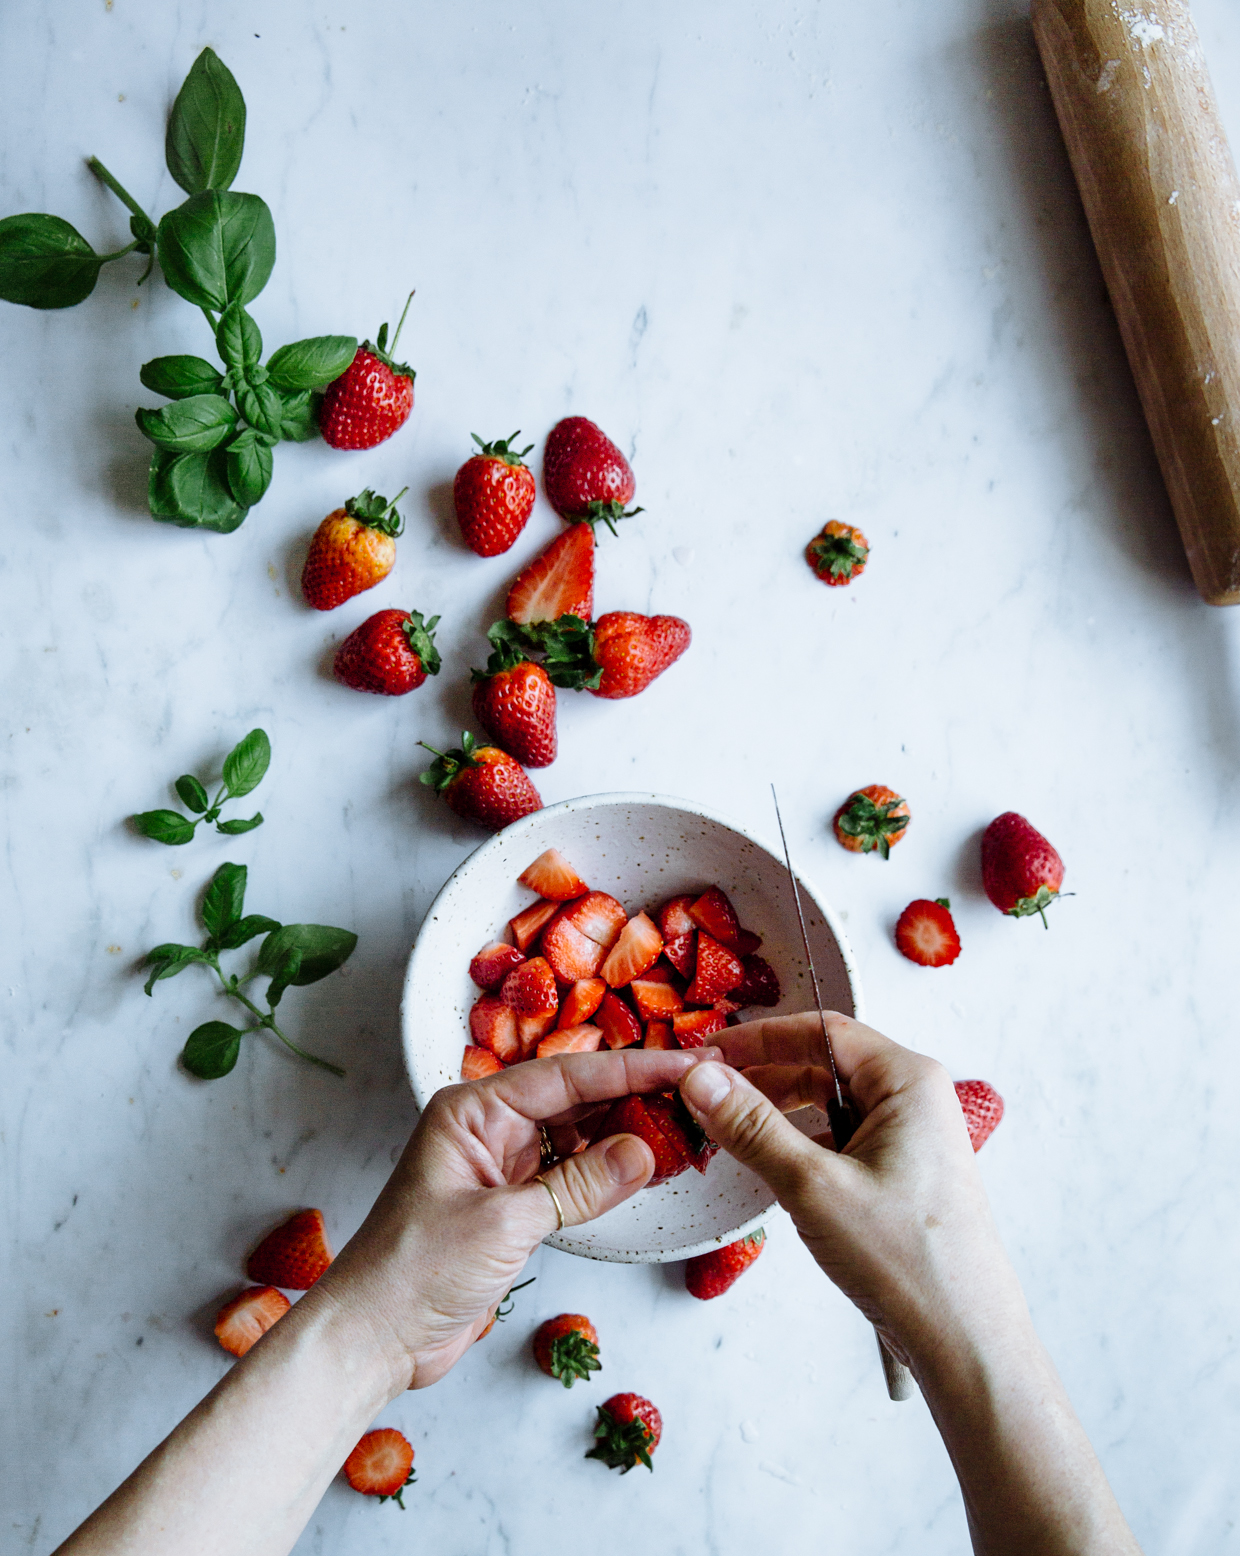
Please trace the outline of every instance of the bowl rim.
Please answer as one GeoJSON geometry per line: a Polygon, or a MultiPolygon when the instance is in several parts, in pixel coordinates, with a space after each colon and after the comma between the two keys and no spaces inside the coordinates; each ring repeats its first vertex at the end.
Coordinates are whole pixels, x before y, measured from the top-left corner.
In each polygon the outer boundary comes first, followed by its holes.
{"type": "MultiPolygon", "coordinates": [[[[489,852],[498,851],[501,840],[511,840],[513,834],[540,824],[533,818],[547,818],[596,808],[643,804],[681,812],[716,824],[759,847],[783,866],[784,851],[747,827],[698,802],[653,791],[606,791],[564,799],[528,814],[485,840],[456,866],[428,906],[411,947],[402,989],[400,1012],[401,1047],[406,1075],[419,1115],[431,1098],[422,1098],[411,1060],[410,1024],[412,988],[419,970],[419,955],[425,927],[464,872],[477,870],[489,852]]],[[[715,1236],[661,1255],[600,1253],[564,1243],[560,1233],[553,1233],[544,1241],[550,1246],[604,1262],[657,1263],[684,1260],[750,1236],[779,1208],[776,1201],[749,1219],[727,1237],[715,1236]]],[[[864,997],[856,960],[839,915],[795,864],[794,868],[803,898],[807,897],[831,931],[840,952],[852,1000],[854,1019],[864,1020],[864,997]]]]}

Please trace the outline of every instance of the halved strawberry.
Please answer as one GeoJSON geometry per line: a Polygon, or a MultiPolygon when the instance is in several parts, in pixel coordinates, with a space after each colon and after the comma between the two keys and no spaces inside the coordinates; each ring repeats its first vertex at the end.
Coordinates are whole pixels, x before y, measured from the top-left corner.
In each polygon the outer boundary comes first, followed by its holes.
{"type": "Polygon", "coordinates": [[[571,923],[566,916],[566,909],[561,908],[542,933],[541,950],[559,983],[573,983],[592,978],[598,973],[607,953],[605,948],[571,923]]]}
{"type": "Polygon", "coordinates": [[[566,858],[555,847],[547,850],[522,872],[518,879],[519,883],[538,893],[540,897],[557,902],[572,900],[585,894],[589,889],[566,858]]]}
{"type": "Polygon", "coordinates": [[[572,925],[604,948],[608,952],[617,941],[627,921],[627,915],[622,905],[609,894],[597,891],[590,891],[563,910],[566,918],[572,925]]]}
{"type": "Polygon", "coordinates": [[[487,1049],[505,1064],[516,1062],[521,1056],[521,1045],[517,1030],[516,1011],[493,996],[483,996],[471,1009],[469,1018],[471,1038],[474,1045],[487,1049]]]}
{"type": "Polygon", "coordinates": [[[403,1510],[403,1489],[416,1479],[412,1467],[414,1451],[404,1434],[393,1428],[380,1428],[366,1433],[350,1454],[343,1468],[348,1483],[356,1491],[385,1500],[392,1497],[403,1510]]]}
{"type": "Polygon", "coordinates": [[[244,1356],[257,1341],[291,1307],[288,1298],[272,1285],[249,1287],[219,1310],[214,1327],[216,1338],[225,1350],[238,1357],[244,1356]]]}
{"type": "Polygon", "coordinates": [[[594,554],[595,542],[592,524],[583,522],[572,524],[552,541],[518,576],[510,588],[506,604],[506,613],[510,620],[525,625],[543,621],[553,621],[565,615],[572,615],[584,621],[592,620],[593,613],[594,554]]]}
{"type": "Polygon", "coordinates": [[[746,928],[741,928],[738,932],[736,943],[732,948],[742,959],[756,952],[761,948],[763,941],[761,936],[746,928]]]}
{"type": "Polygon", "coordinates": [[[642,1038],[642,1029],[636,1017],[626,1003],[613,992],[609,990],[598,1007],[594,1019],[596,1024],[602,1029],[607,1046],[612,1049],[622,1048],[639,1043],[642,1038]]]}
{"type": "Polygon", "coordinates": [[[674,968],[685,978],[690,979],[694,976],[696,957],[696,929],[694,931],[677,935],[669,939],[665,938],[664,953],[674,968]]]}
{"type": "Polygon", "coordinates": [[[730,992],[730,998],[742,1006],[772,1007],[778,1004],[781,997],[781,989],[778,977],[770,963],[760,956],[752,954],[743,958],[743,978],[730,992]]]}
{"type": "Polygon", "coordinates": [[[574,1026],[587,1021],[594,1015],[607,991],[607,986],[603,978],[586,978],[573,983],[561,1000],[558,1023],[562,1027],[574,1026]]]}
{"type": "Polygon", "coordinates": [[[694,978],[685,994],[685,1003],[692,1005],[710,1006],[725,996],[741,981],[744,969],[741,960],[704,930],[699,933],[694,978]]]}
{"type": "Polygon", "coordinates": [[[334,1258],[327,1239],[322,1211],[315,1209],[307,1209],[295,1213],[265,1237],[250,1255],[246,1267],[249,1278],[256,1283],[298,1290],[307,1289],[324,1273],[334,1258]]]}
{"type": "Polygon", "coordinates": [[[683,1010],[684,1002],[674,986],[668,982],[646,978],[633,980],[629,987],[640,1018],[645,1022],[655,1019],[666,1019],[683,1010]]]}
{"type": "Polygon", "coordinates": [[[909,904],[901,914],[895,929],[895,940],[898,949],[905,957],[921,966],[938,967],[952,964],[960,954],[961,944],[950,910],[949,899],[918,899],[909,904]]]}
{"type": "Polygon", "coordinates": [[[537,1049],[537,1058],[553,1057],[558,1054],[597,1051],[603,1040],[603,1033],[599,1027],[591,1024],[582,1025],[556,1030],[540,1042],[537,1049]]]}
{"type": "Polygon", "coordinates": [[[516,915],[509,923],[509,928],[513,935],[517,946],[522,953],[527,953],[543,929],[558,910],[558,904],[553,901],[544,901],[540,900],[516,915]]]}
{"type": "Polygon", "coordinates": [[[727,1022],[725,1014],[712,1010],[694,1010],[672,1016],[673,1033],[680,1047],[688,1049],[704,1046],[708,1037],[726,1028],[727,1022]]]}
{"type": "Polygon", "coordinates": [[[529,1059],[534,1055],[540,1043],[556,1026],[556,1012],[539,1015],[517,1017],[517,1033],[521,1048],[521,1059],[529,1059]]]}
{"type": "Polygon", "coordinates": [[[530,959],[508,973],[500,987],[498,997],[505,1004],[509,1006],[520,1016],[538,1016],[555,1015],[559,1004],[555,978],[550,966],[544,957],[538,956],[530,959]]]}
{"type": "Polygon", "coordinates": [[[471,961],[469,971],[471,979],[480,987],[487,990],[497,987],[514,967],[520,966],[524,959],[521,951],[516,947],[505,942],[497,941],[484,946],[471,961]]]}
{"type": "Polygon", "coordinates": [[[645,912],[638,912],[624,927],[601,969],[601,974],[612,988],[623,987],[653,966],[662,951],[662,939],[656,926],[645,912]]]}
{"type": "Polygon", "coordinates": [[[697,927],[688,910],[697,899],[693,894],[677,895],[665,902],[657,911],[656,917],[661,932],[665,941],[683,935],[692,933],[697,927]]]}
{"type": "Polygon", "coordinates": [[[671,1022],[662,1020],[651,1020],[647,1025],[643,1045],[645,1049],[660,1050],[670,1050],[680,1047],[674,1037],[671,1022]]]}
{"type": "Polygon", "coordinates": [[[462,1082],[475,1080],[502,1070],[504,1066],[498,1058],[488,1049],[470,1044],[465,1046],[460,1076],[462,1082]]]}
{"type": "Polygon", "coordinates": [[[701,929],[730,950],[734,950],[739,943],[740,925],[730,901],[720,888],[712,886],[693,902],[688,910],[690,918],[701,929]]]}

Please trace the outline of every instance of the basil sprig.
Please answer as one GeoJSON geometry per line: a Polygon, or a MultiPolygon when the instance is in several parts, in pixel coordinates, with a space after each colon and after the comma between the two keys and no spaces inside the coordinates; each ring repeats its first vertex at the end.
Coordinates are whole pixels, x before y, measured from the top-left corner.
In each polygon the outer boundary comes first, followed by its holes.
{"type": "Polygon", "coordinates": [[[241,835],[263,824],[261,811],[250,818],[219,821],[222,806],[230,799],[243,797],[254,790],[266,774],[271,758],[270,739],[260,727],[250,732],[230,751],[223,764],[221,785],[213,801],[202,781],[188,773],[176,779],[174,787],[181,801],[192,814],[189,818],[172,809],[158,809],[133,815],[129,820],[139,833],[158,842],[172,846],[191,842],[199,822],[216,823],[216,832],[226,835],[241,835]]]}
{"type": "Polygon", "coordinates": [[[254,1024],[242,1029],[221,1021],[206,1022],[190,1033],[181,1054],[181,1062],[191,1074],[203,1079],[219,1079],[235,1068],[243,1037],[269,1031],[299,1057],[340,1077],[344,1069],[299,1047],[277,1025],[274,1014],[288,986],[304,987],[329,975],[347,960],[357,944],[357,935],[344,929],[314,924],[283,924],[262,914],[244,914],[247,867],[229,862],[220,866],[207,887],[200,912],[207,936],[201,947],[167,942],[150,950],[144,963],[150,969],[144,992],[152,996],[155,984],[200,963],[216,974],[224,994],[238,1001],[251,1015],[254,1024]],[[250,972],[242,977],[221,970],[220,954],[240,948],[261,935],[265,937],[250,972]],[[265,1012],[246,995],[244,987],[260,976],[268,977],[265,1012]]]}
{"type": "Polygon", "coordinates": [[[245,308],[264,290],[276,260],[276,237],[271,211],[259,196],[232,190],[244,150],[246,107],[239,85],[218,56],[208,47],[196,59],[173,104],[164,145],[168,170],[188,198],[155,223],[102,163],[92,157],[87,165],[130,210],[130,244],[101,254],[69,223],[54,215],[28,213],[0,219],[0,299],[40,309],[73,307],[92,293],[103,265],[135,252],[148,260],[140,285],[158,259],[167,286],[204,313],[225,371],[198,357],[181,355],[153,359],[141,368],[141,382],[174,404],[136,412],[139,429],[155,446],[149,470],[148,505],[153,518],[183,527],[231,532],[265,494],[273,475],[273,447],[281,441],[304,441],[317,436],[317,395],[348,368],[358,349],[354,336],[319,336],[280,347],[263,366],[261,333],[245,308]]]}

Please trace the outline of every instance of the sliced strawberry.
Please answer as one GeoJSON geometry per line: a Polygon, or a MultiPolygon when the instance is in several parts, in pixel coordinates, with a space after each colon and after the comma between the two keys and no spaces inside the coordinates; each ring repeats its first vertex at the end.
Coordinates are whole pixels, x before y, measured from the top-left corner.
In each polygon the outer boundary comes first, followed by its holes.
{"type": "Polygon", "coordinates": [[[697,927],[688,910],[697,899],[693,894],[675,896],[663,904],[657,911],[656,915],[660,930],[665,941],[693,932],[697,927]]]}
{"type": "Polygon", "coordinates": [[[520,965],[524,959],[521,951],[516,947],[505,942],[497,941],[484,946],[471,961],[469,971],[471,979],[481,988],[489,990],[498,986],[512,969],[520,965]]]}
{"type": "Polygon", "coordinates": [[[668,1050],[680,1047],[674,1037],[671,1022],[662,1020],[652,1020],[647,1024],[643,1046],[647,1049],[668,1050]]]}
{"type": "Polygon", "coordinates": [[[541,1041],[556,1028],[556,1012],[541,1015],[517,1017],[517,1034],[521,1049],[522,1060],[533,1057],[541,1041]]]}
{"type": "Polygon", "coordinates": [[[557,982],[564,984],[594,978],[607,954],[605,948],[570,922],[566,916],[568,909],[562,907],[544,930],[541,943],[542,953],[552,969],[557,982]]]}
{"type": "Polygon", "coordinates": [[[350,1454],[343,1468],[348,1483],[355,1491],[384,1500],[394,1498],[403,1509],[403,1489],[415,1479],[412,1469],[414,1450],[403,1434],[394,1428],[380,1428],[366,1433],[350,1454]]]}
{"type": "Polygon", "coordinates": [[[674,968],[685,978],[690,979],[694,976],[696,957],[696,931],[680,934],[664,941],[664,953],[674,968]]]}
{"type": "Polygon", "coordinates": [[[525,625],[542,621],[553,621],[565,615],[572,615],[589,622],[593,615],[594,553],[595,542],[591,523],[573,523],[552,541],[517,577],[507,595],[506,614],[512,621],[525,625]]]}
{"type": "Polygon", "coordinates": [[[247,1261],[247,1276],[256,1283],[298,1290],[307,1289],[324,1273],[334,1258],[327,1240],[322,1212],[316,1209],[307,1209],[295,1213],[260,1242],[247,1261]]]}
{"type": "Polygon", "coordinates": [[[661,953],[663,942],[656,925],[644,912],[639,912],[626,924],[601,969],[601,974],[612,988],[623,987],[652,967],[661,953]]]}
{"type": "Polygon", "coordinates": [[[699,933],[694,978],[685,995],[685,1002],[691,1005],[709,1006],[729,994],[741,981],[744,970],[741,960],[704,930],[699,933]]]}
{"type": "Polygon", "coordinates": [[[472,1081],[500,1071],[505,1067],[489,1049],[469,1044],[464,1049],[460,1078],[462,1082],[472,1081]]]}
{"type": "Polygon", "coordinates": [[[577,929],[608,951],[616,944],[627,921],[627,915],[622,905],[613,897],[603,892],[591,891],[563,909],[565,919],[577,929]]]}
{"type": "Polygon", "coordinates": [[[558,904],[553,901],[540,900],[518,914],[510,921],[509,926],[518,948],[524,955],[534,943],[545,926],[558,910],[558,904]]]}
{"type": "Polygon", "coordinates": [[[499,999],[514,1010],[518,1016],[555,1016],[559,1004],[555,976],[545,957],[537,956],[523,963],[508,974],[499,989],[499,999]]]}
{"type": "Polygon", "coordinates": [[[594,1019],[596,1024],[601,1027],[608,1047],[612,1049],[624,1048],[639,1043],[642,1038],[642,1029],[636,1017],[626,1003],[613,992],[608,990],[597,1010],[594,1019]]]}
{"type": "Polygon", "coordinates": [[[727,1022],[725,1014],[713,1010],[695,1010],[672,1016],[673,1032],[680,1047],[688,1049],[704,1046],[708,1037],[726,1028],[727,1022]]]}
{"type": "Polygon", "coordinates": [[[667,1019],[683,1010],[684,1002],[675,988],[668,982],[642,978],[633,980],[629,987],[640,1018],[644,1023],[654,1019],[667,1019]]]}
{"type": "Polygon", "coordinates": [[[586,978],[575,982],[565,993],[560,1005],[558,1025],[562,1027],[574,1026],[587,1021],[594,1015],[607,991],[607,986],[603,978],[586,978]]]}
{"type": "Polygon", "coordinates": [[[517,1030],[517,1019],[515,1011],[500,1000],[491,996],[483,996],[472,1008],[469,1016],[471,1037],[474,1045],[487,1049],[505,1064],[516,1062],[521,1056],[521,1046],[517,1030]]]}
{"type": "Polygon", "coordinates": [[[578,1026],[556,1030],[540,1042],[537,1049],[537,1057],[542,1058],[552,1057],[558,1054],[597,1051],[603,1040],[603,1033],[597,1025],[583,1024],[578,1026]]]}
{"type": "Polygon", "coordinates": [[[671,965],[661,957],[656,963],[641,975],[643,981],[662,983],[674,986],[679,993],[684,981],[671,965]]]}
{"type": "Polygon", "coordinates": [[[717,886],[712,886],[692,903],[687,911],[694,924],[728,949],[735,949],[739,941],[740,927],[736,914],[727,896],[717,886]]]}
{"type": "Polygon", "coordinates": [[[740,1006],[753,1006],[772,1007],[778,1004],[781,997],[781,987],[775,970],[764,958],[755,954],[750,954],[743,959],[743,978],[730,992],[730,998],[740,1006]]]}
{"type": "Polygon", "coordinates": [[[572,900],[585,894],[589,889],[566,858],[554,847],[539,856],[518,878],[519,883],[538,893],[540,897],[557,902],[572,900]]]}
{"type": "Polygon", "coordinates": [[[753,954],[759,950],[763,943],[763,938],[747,928],[741,928],[738,932],[736,943],[732,948],[742,959],[753,954]]]}
{"type": "Polygon", "coordinates": [[[257,1341],[291,1307],[288,1298],[272,1285],[249,1287],[222,1308],[217,1315],[214,1330],[217,1339],[225,1350],[238,1357],[244,1356],[257,1341]]]}
{"type": "Polygon", "coordinates": [[[710,1009],[726,1016],[732,1015],[742,1008],[741,1004],[733,998],[725,997],[714,1002],[710,1009]]]}
{"type": "Polygon", "coordinates": [[[672,1133],[662,1128],[658,1114],[660,1107],[666,1107],[667,1099],[659,1095],[647,1096],[632,1095],[616,1101],[604,1116],[597,1130],[596,1138],[603,1138],[622,1133],[635,1134],[648,1145],[654,1155],[655,1170],[647,1186],[652,1187],[679,1175],[690,1165],[690,1152],[687,1140],[677,1140],[672,1133]]]}
{"type": "Polygon", "coordinates": [[[908,905],[901,914],[895,929],[896,946],[904,956],[918,965],[926,967],[939,967],[952,964],[960,955],[961,943],[951,914],[949,899],[917,899],[908,905]]]}

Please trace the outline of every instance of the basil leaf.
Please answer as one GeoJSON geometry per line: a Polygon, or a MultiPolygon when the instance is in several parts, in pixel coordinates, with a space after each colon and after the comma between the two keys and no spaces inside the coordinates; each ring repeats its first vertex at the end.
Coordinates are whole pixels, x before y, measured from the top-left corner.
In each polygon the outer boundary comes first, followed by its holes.
{"type": "Polygon", "coordinates": [[[311,338],[283,346],[274,353],[267,364],[270,382],[281,390],[296,391],[324,387],[346,371],[356,355],[358,343],[355,337],[337,336],[324,336],[311,338]]]}
{"type": "Polygon", "coordinates": [[[209,805],[209,797],[205,788],[195,776],[186,774],[177,779],[175,784],[176,792],[187,808],[196,813],[206,812],[209,805]]]}
{"type": "Polygon", "coordinates": [[[216,829],[218,833],[229,835],[240,835],[254,829],[263,823],[263,817],[260,812],[247,820],[239,819],[218,823],[216,829]]]}
{"type": "Polygon", "coordinates": [[[175,401],[157,411],[140,408],[134,413],[137,425],[146,437],[159,447],[172,453],[205,453],[215,448],[229,437],[237,423],[237,412],[228,400],[217,394],[202,394],[175,401]]]}
{"type": "Polygon", "coordinates": [[[242,917],[248,872],[246,866],[227,862],[219,867],[208,886],[202,905],[202,921],[213,941],[242,917]]]}
{"type": "Polygon", "coordinates": [[[247,383],[239,387],[237,397],[242,414],[253,427],[277,440],[281,437],[284,414],[283,401],[279,393],[268,384],[247,383]]]}
{"type": "Polygon", "coordinates": [[[314,390],[295,392],[280,392],[282,411],[280,434],[283,439],[293,441],[307,441],[319,437],[318,412],[322,396],[314,390]]]}
{"type": "Polygon", "coordinates": [[[230,368],[239,368],[247,374],[260,364],[262,355],[262,338],[258,325],[239,302],[232,302],[224,311],[220,318],[216,334],[216,343],[220,356],[230,368]]]}
{"type": "Polygon", "coordinates": [[[286,952],[293,947],[301,951],[301,964],[297,975],[289,981],[300,987],[324,978],[346,961],[356,946],[357,936],[351,932],[334,927],[309,924],[295,924],[284,926],[268,937],[261,947],[256,971],[274,976],[286,952]]]}
{"type": "Polygon", "coordinates": [[[190,195],[209,189],[227,190],[237,174],[243,154],[246,113],[245,101],[233,75],[209,46],[198,55],[178,93],[168,123],[165,148],[167,166],[176,183],[190,195]]]}
{"type": "Polygon", "coordinates": [[[266,995],[269,1007],[274,1011],[288,986],[299,981],[303,957],[301,949],[294,945],[288,948],[279,959],[266,995]]]}
{"type": "Polygon", "coordinates": [[[229,926],[219,938],[219,950],[231,950],[239,948],[260,934],[266,934],[281,927],[277,921],[260,914],[252,914],[241,918],[229,926]]]}
{"type": "Polygon", "coordinates": [[[231,797],[241,797],[251,792],[261,781],[268,769],[271,757],[270,739],[262,728],[256,728],[248,733],[229,753],[223,764],[223,778],[231,797]]]}
{"type": "Polygon", "coordinates": [[[208,362],[193,355],[173,355],[154,359],[143,365],[140,371],[140,380],[145,387],[170,399],[181,400],[200,395],[220,394],[224,381],[223,376],[208,362]]]}
{"type": "Polygon", "coordinates": [[[238,1059],[241,1040],[246,1033],[223,1022],[213,1021],[199,1026],[189,1035],[181,1054],[181,1062],[190,1073],[204,1080],[221,1078],[233,1069],[238,1059]]]}
{"type": "Polygon", "coordinates": [[[158,449],[152,457],[148,485],[148,505],[154,518],[183,527],[202,527],[225,533],[235,530],[244,520],[248,508],[237,503],[228,484],[224,450],[216,449],[210,453],[176,454],[158,449]]]}
{"type": "Polygon", "coordinates": [[[168,809],[159,809],[134,815],[130,818],[131,824],[142,835],[155,841],[171,846],[183,845],[191,842],[195,834],[195,825],[179,813],[168,809]]]}
{"type": "Polygon", "coordinates": [[[162,218],[157,232],[160,263],[170,287],[193,305],[221,312],[232,301],[247,303],[259,294],[268,280],[275,261],[276,244],[274,226],[269,208],[255,195],[210,189],[193,196],[162,218]]]}
{"type": "Polygon", "coordinates": [[[73,306],[84,300],[94,289],[103,260],[71,225],[55,215],[25,213],[0,219],[0,299],[39,309],[57,309],[73,306]]]}
{"type": "Polygon", "coordinates": [[[271,448],[253,427],[242,430],[229,444],[226,450],[226,473],[229,487],[237,501],[248,508],[258,504],[269,487],[273,473],[273,458],[271,448]]]}
{"type": "Polygon", "coordinates": [[[144,987],[146,995],[151,996],[156,982],[178,974],[191,964],[207,961],[207,954],[196,947],[166,944],[153,949],[147,956],[146,962],[152,969],[144,987]]]}

